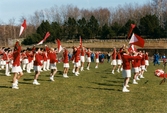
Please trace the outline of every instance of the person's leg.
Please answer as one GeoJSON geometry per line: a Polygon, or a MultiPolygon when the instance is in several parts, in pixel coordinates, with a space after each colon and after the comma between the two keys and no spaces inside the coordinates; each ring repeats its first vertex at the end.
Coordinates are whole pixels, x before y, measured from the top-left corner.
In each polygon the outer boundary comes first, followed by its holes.
{"type": "Polygon", "coordinates": [[[133,84],[138,84],[136,80],[137,80],[137,77],[138,73],[136,71],[134,74],[133,80],[133,84]]]}
{"type": "Polygon", "coordinates": [[[39,84],[37,80],[40,73],[40,71],[35,71],[35,74],[33,84],[36,85],[40,85],[40,82],[39,84]]]}
{"type": "Polygon", "coordinates": [[[131,91],[126,88],[130,86],[128,85],[129,81],[129,77],[125,77],[127,78],[124,78],[124,82],[122,91],[125,92],[129,92],[131,91]]]}
{"type": "Polygon", "coordinates": [[[117,65],[113,65],[112,72],[113,75],[116,67],[116,66],[117,65]]]}
{"type": "Polygon", "coordinates": [[[14,73],[13,79],[12,82],[13,80],[12,87],[14,89],[19,89],[17,82],[17,73],[14,73]]]}
{"type": "Polygon", "coordinates": [[[57,72],[57,69],[51,69],[50,80],[53,81],[54,81],[54,77],[57,72]]]}

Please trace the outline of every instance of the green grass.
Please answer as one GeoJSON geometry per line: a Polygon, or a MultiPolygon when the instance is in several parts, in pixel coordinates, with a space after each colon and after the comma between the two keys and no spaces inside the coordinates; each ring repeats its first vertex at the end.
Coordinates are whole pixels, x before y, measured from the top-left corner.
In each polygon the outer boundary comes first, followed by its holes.
{"type": "MultiPolygon", "coordinates": [[[[91,63],[90,71],[87,70],[83,71],[78,77],[74,76],[70,70],[68,74],[69,78],[62,78],[62,63],[57,64],[58,71],[55,77],[55,82],[49,81],[49,76],[50,72],[41,72],[41,74],[38,81],[42,84],[39,86],[32,85],[34,73],[28,74],[26,72],[19,82],[19,90],[11,89],[11,84],[12,76],[8,77],[3,74],[4,70],[0,70],[0,112],[3,113],[167,113],[167,82],[160,85],[159,84],[162,79],[154,76],[153,71],[158,68],[163,68],[162,64],[159,66],[153,66],[151,62],[147,72],[144,73],[145,78],[140,80],[138,85],[132,85],[132,77],[130,83],[130,93],[122,93],[122,85],[123,81],[121,73],[113,75],[111,73],[111,65],[106,62],[102,64],[99,64],[99,68],[95,70],[95,63],[91,63]]],[[[71,67],[72,70],[72,64],[71,67]]]]}

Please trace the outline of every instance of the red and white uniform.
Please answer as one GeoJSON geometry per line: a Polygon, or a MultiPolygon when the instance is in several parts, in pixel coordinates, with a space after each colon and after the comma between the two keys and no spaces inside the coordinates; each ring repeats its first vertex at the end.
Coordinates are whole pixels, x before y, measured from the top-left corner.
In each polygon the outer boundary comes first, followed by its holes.
{"type": "Polygon", "coordinates": [[[79,67],[80,65],[79,60],[80,62],[80,51],[77,47],[77,49],[74,54],[72,58],[73,61],[74,59],[74,63],[75,67],[79,67]]]}
{"type": "Polygon", "coordinates": [[[96,63],[99,63],[99,52],[97,52],[95,53],[96,63]]]}
{"type": "Polygon", "coordinates": [[[29,62],[27,57],[26,52],[23,52],[21,55],[22,59],[22,63],[25,64],[27,64],[29,62]]]}
{"type": "Polygon", "coordinates": [[[148,53],[146,53],[145,56],[145,65],[148,66],[149,66],[149,60],[148,53]]]}
{"type": "Polygon", "coordinates": [[[26,69],[29,74],[30,72],[30,70],[33,69],[33,52],[31,51],[26,51],[26,55],[28,59],[27,68],[26,69]]]}
{"type": "Polygon", "coordinates": [[[45,46],[45,49],[47,53],[47,61],[46,66],[46,70],[49,70],[50,66],[50,59],[49,54],[50,48],[47,46],[45,46]]]}
{"type": "Polygon", "coordinates": [[[81,62],[85,62],[85,52],[87,52],[83,49],[81,49],[81,57],[80,55],[81,59],[80,57],[81,61],[81,62]]]}
{"type": "Polygon", "coordinates": [[[143,52],[141,60],[141,69],[144,70],[145,70],[145,54],[143,52]]]}
{"type": "Polygon", "coordinates": [[[20,67],[20,62],[21,54],[20,56],[21,51],[21,47],[18,43],[17,41],[15,47],[16,47],[14,51],[13,52],[13,64],[12,71],[13,73],[17,73],[22,72],[21,65],[20,67]]]}
{"type": "Polygon", "coordinates": [[[44,50],[43,53],[43,70],[46,71],[47,70],[46,66],[47,68],[47,62],[48,58],[47,51],[44,50]]]}
{"type": "Polygon", "coordinates": [[[117,60],[117,64],[119,65],[122,65],[122,61],[120,52],[117,52],[117,58],[116,56],[117,60]]]}
{"type": "Polygon", "coordinates": [[[116,59],[117,53],[115,47],[114,50],[112,54],[112,60],[111,65],[117,65],[116,59]]]}
{"type": "Polygon", "coordinates": [[[41,65],[42,67],[41,58],[41,54],[37,52],[34,54],[34,71],[41,71],[41,65]]]}
{"type": "Polygon", "coordinates": [[[63,51],[63,64],[64,62],[63,67],[68,68],[69,68],[69,63],[68,54],[68,50],[65,49],[64,53],[63,51]]]}
{"type": "Polygon", "coordinates": [[[132,68],[136,74],[137,73],[139,72],[140,63],[141,57],[138,59],[136,59],[132,60],[132,68]]]}
{"type": "Polygon", "coordinates": [[[133,60],[140,59],[140,56],[132,56],[125,54],[122,55],[123,67],[123,75],[122,75],[124,78],[129,77],[131,77],[131,61],[133,60]]]}
{"type": "Polygon", "coordinates": [[[58,62],[56,52],[55,51],[51,51],[48,53],[50,60],[50,68],[53,69],[57,69],[56,64],[58,62]]]}
{"type": "Polygon", "coordinates": [[[89,51],[86,52],[87,58],[87,62],[91,62],[91,52],[89,51]]]}

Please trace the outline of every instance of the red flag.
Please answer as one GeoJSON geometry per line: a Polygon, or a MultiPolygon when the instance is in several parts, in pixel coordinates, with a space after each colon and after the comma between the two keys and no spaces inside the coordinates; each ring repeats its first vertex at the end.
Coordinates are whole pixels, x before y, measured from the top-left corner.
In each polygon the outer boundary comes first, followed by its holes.
{"type": "Polygon", "coordinates": [[[129,38],[133,30],[136,26],[135,24],[131,24],[130,29],[128,33],[128,37],[126,38],[129,38]]]}
{"type": "Polygon", "coordinates": [[[50,33],[48,31],[45,35],[44,39],[41,40],[37,45],[43,44],[43,43],[50,35],[50,33]]]}
{"type": "Polygon", "coordinates": [[[60,53],[63,49],[61,45],[61,43],[59,39],[56,40],[57,42],[58,53],[60,53]]]}
{"type": "Polygon", "coordinates": [[[26,21],[25,19],[21,26],[19,36],[20,37],[26,27],[26,21]]]}
{"type": "Polygon", "coordinates": [[[137,35],[133,33],[129,42],[129,44],[132,44],[140,47],[144,47],[144,42],[145,44],[144,39],[137,35]]]}
{"type": "Polygon", "coordinates": [[[80,36],[80,49],[82,46],[82,40],[80,36]]]}

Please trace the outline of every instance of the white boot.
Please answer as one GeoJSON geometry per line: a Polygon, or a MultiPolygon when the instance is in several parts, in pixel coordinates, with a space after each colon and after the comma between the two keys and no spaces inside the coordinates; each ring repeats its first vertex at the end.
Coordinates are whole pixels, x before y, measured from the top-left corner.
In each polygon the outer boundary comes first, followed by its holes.
{"type": "Polygon", "coordinates": [[[19,89],[19,88],[16,83],[12,83],[12,89],[19,89]]]}
{"type": "Polygon", "coordinates": [[[137,75],[136,80],[140,80],[138,76],[137,75]]]}
{"type": "Polygon", "coordinates": [[[36,85],[40,85],[40,83],[38,83],[38,81],[34,79],[33,84],[36,85]]]}
{"type": "Polygon", "coordinates": [[[54,76],[50,76],[50,80],[53,81],[54,81],[54,76]]]}
{"type": "Polygon", "coordinates": [[[64,79],[65,78],[70,78],[66,75],[68,74],[63,74],[64,79]]]}
{"type": "Polygon", "coordinates": [[[84,71],[83,68],[82,66],[80,70],[83,71],[84,71]]]}
{"type": "Polygon", "coordinates": [[[141,73],[140,78],[144,78],[144,77],[141,73]]]}
{"type": "Polygon", "coordinates": [[[133,84],[138,84],[134,78],[133,80],[133,84]]]}
{"type": "Polygon", "coordinates": [[[122,90],[122,92],[130,92],[130,90],[129,90],[124,86],[122,90]]]}
{"type": "Polygon", "coordinates": [[[115,74],[114,71],[115,70],[112,70],[112,74],[115,74]]]}
{"type": "Polygon", "coordinates": [[[73,68],[72,73],[75,73],[75,69],[74,70],[73,68]]]}

